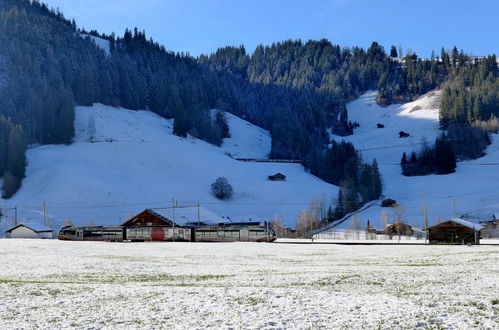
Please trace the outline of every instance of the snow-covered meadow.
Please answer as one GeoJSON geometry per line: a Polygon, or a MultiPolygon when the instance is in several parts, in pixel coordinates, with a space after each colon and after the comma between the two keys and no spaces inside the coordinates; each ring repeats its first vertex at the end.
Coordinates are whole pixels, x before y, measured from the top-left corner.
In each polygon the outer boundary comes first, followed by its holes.
{"type": "MultiPolygon", "coordinates": [[[[379,204],[356,215],[364,228],[368,220],[377,228],[383,228],[382,214],[386,213],[387,222],[394,222],[398,212],[403,221],[414,226],[423,227],[424,221],[424,211],[426,207],[430,225],[455,217],[463,216],[473,222],[492,218],[492,213],[499,213],[499,196],[495,185],[498,179],[499,141],[497,133],[492,135],[493,142],[486,150],[487,155],[475,160],[459,162],[455,173],[447,175],[433,175],[414,177],[404,177],[401,173],[400,161],[404,151],[409,155],[411,151],[419,151],[425,142],[432,146],[437,136],[442,132],[439,128],[439,115],[440,91],[432,91],[412,102],[381,107],[375,101],[378,92],[372,91],[347,104],[349,119],[359,123],[360,127],[354,130],[354,134],[347,137],[332,136],[337,140],[350,140],[360,152],[364,160],[370,162],[375,158],[378,162],[383,182],[383,194],[387,197],[395,199],[401,208],[381,208],[379,204]],[[399,138],[399,131],[405,131],[411,135],[406,138],[399,138]],[[378,123],[383,124],[385,128],[375,128],[378,123]]],[[[351,228],[352,222],[346,221],[341,228],[351,228]]]]}
{"type": "Polygon", "coordinates": [[[0,328],[162,328],[307,328],[460,328],[499,328],[499,248],[488,246],[360,246],[245,243],[212,244],[192,243],[139,243],[67,242],[52,240],[0,240],[0,316],[0,328]]]}

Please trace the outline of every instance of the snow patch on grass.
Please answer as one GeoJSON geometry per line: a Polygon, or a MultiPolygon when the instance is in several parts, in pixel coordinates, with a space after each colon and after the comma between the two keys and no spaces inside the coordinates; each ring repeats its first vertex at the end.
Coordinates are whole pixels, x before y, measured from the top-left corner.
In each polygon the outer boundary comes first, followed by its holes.
{"type": "Polygon", "coordinates": [[[357,246],[244,243],[211,244],[193,243],[136,243],[70,242],[47,240],[13,240],[0,240],[1,261],[10,266],[0,268],[1,328],[61,328],[74,327],[97,328],[158,328],[320,328],[499,328],[498,292],[499,252],[496,247],[474,246],[357,246]]]}

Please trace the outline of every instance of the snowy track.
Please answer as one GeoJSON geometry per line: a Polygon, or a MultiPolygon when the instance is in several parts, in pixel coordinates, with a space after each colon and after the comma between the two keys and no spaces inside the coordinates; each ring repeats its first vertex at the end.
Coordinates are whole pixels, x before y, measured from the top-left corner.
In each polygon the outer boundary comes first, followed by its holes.
{"type": "Polygon", "coordinates": [[[426,246],[354,246],[234,243],[222,244],[183,243],[163,244],[143,244],[45,241],[31,240],[0,240],[0,254],[3,267],[0,271],[0,328],[127,328],[268,328],[457,328],[499,328],[499,251],[498,247],[426,246]]]}

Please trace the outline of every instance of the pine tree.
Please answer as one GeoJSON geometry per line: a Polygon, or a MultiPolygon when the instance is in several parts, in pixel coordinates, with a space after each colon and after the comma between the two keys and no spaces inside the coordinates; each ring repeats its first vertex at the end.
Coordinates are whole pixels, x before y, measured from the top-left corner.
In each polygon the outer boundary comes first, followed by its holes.
{"type": "Polygon", "coordinates": [[[372,171],[373,183],[372,200],[378,199],[381,197],[383,188],[382,185],[382,180],[377,161],[374,159],[371,165],[372,171]]]}
{"type": "Polygon", "coordinates": [[[391,48],[390,53],[390,57],[394,58],[398,57],[398,55],[396,46],[392,45],[391,48]]]}
{"type": "Polygon", "coordinates": [[[222,111],[217,111],[216,114],[216,118],[215,120],[216,124],[220,130],[221,138],[229,138],[230,136],[230,130],[225,113],[222,111]]]}
{"type": "Polygon", "coordinates": [[[404,152],[401,159],[401,163],[402,173],[404,176],[408,176],[408,162],[406,153],[404,152]]]}
{"type": "Polygon", "coordinates": [[[21,180],[25,177],[26,157],[25,153],[26,151],[26,144],[24,139],[23,132],[21,126],[17,125],[11,129],[9,136],[8,150],[7,169],[13,176],[20,180],[21,180]]]}
{"type": "Polygon", "coordinates": [[[12,174],[9,170],[8,170],[4,172],[3,179],[4,182],[3,187],[2,198],[7,199],[12,197],[19,188],[20,186],[20,179],[12,174]]]}
{"type": "Polygon", "coordinates": [[[456,160],[454,152],[451,144],[446,138],[444,134],[442,137],[436,139],[435,147],[435,151],[436,173],[439,174],[447,174],[455,172],[456,166],[456,160]]]}

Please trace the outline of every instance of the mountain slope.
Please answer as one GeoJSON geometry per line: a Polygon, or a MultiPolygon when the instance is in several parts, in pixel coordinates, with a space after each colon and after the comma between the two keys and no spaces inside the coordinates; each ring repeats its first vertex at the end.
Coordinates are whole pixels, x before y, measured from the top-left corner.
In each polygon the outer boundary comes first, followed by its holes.
{"type": "Polygon", "coordinates": [[[42,203],[46,201],[52,221],[60,225],[66,220],[71,220],[76,224],[85,224],[90,220],[97,224],[115,225],[125,220],[130,213],[134,213],[146,208],[171,206],[173,198],[179,201],[179,205],[193,205],[200,202],[201,206],[221,216],[228,216],[233,220],[271,220],[276,213],[282,215],[286,224],[293,226],[299,212],[307,207],[310,200],[318,195],[323,195],[327,201],[337,195],[337,187],[326,183],[307,173],[301,165],[276,163],[249,163],[236,161],[224,153],[229,153],[244,157],[264,158],[270,151],[270,136],[267,132],[232,115],[227,114],[232,136],[219,148],[191,137],[181,138],[172,134],[172,122],[147,111],[133,111],[96,104],[91,107],[76,107],[75,142],[69,146],[47,145],[28,150],[28,161],[27,176],[20,191],[8,202],[9,206],[18,205],[20,221],[42,222],[42,203]],[[234,189],[234,197],[229,201],[220,201],[211,195],[211,184],[220,176],[227,176],[234,189]],[[285,182],[273,182],[266,179],[278,171],[288,176],[285,182]]]}
{"type": "MultiPolygon", "coordinates": [[[[456,173],[445,175],[435,175],[412,177],[404,177],[401,173],[400,160],[403,152],[419,151],[425,142],[432,146],[439,133],[439,114],[438,110],[440,91],[427,93],[416,101],[400,105],[392,105],[386,108],[378,106],[375,101],[377,92],[367,92],[357,100],[348,104],[349,119],[360,123],[354,134],[346,138],[333,137],[338,140],[345,139],[352,142],[360,150],[365,161],[372,161],[373,157],[377,159],[384,182],[384,195],[397,201],[402,220],[413,225],[423,226],[423,208],[427,207],[430,224],[441,219],[463,215],[469,217],[472,221],[491,217],[491,214],[499,211],[499,195],[496,188],[496,183],[499,179],[499,143],[494,135],[492,144],[488,147],[486,156],[478,159],[459,163],[456,173]],[[405,131],[411,135],[407,138],[399,138],[399,131],[405,131]],[[378,123],[385,125],[385,128],[375,128],[378,123]]],[[[381,213],[386,212],[390,223],[396,219],[396,209],[374,206],[356,215],[364,228],[368,220],[377,227],[381,229],[381,213]]],[[[341,225],[347,228],[353,224],[350,220],[341,225]]]]}

